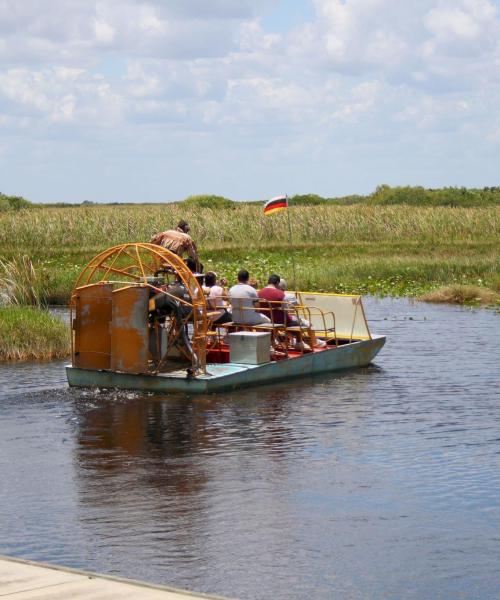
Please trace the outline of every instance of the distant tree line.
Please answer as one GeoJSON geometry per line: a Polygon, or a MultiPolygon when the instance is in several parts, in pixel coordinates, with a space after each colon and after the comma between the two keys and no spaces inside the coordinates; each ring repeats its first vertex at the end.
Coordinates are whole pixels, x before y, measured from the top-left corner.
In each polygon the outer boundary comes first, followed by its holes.
{"type": "Polygon", "coordinates": [[[28,208],[32,206],[30,202],[22,197],[18,196],[11,196],[5,195],[0,192],[0,212],[11,210],[18,210],[24,208],[28,208]]]}
{"type": "MultiPolygon", "coordinates": [[[[466,207],[490,205],[500,205],[500,186],[480,188],[450,187],[435,189],[416,186],[404,186],[392,187],[385,184],[377,187],[375,191],[368,195],[351,195],[340,197],[323,197],[313,193],[289,196],[289,206],[340,205],[365,204],[370,205],[381,205],[402,204],[420,206],[457,206],[466,207]]],[[[243,204],[249,204],[253,205],[262,204],[263,201],[236,202],[224,197],[212,195],[198,195],[189,197],[181,202],[193,207],[197,206],[205,208],[222,209],[231,209],[243,204]]]]}
{"type": "Polygon", "coordinates": [[[450,187],[434,189],[428,189],[421,187],[391,187],[387,185],[381,185],[370,195],[366,197],[366,202],[373,204],[402,204],[424,206],[460,206],[467,207],[500,204],[500,187],[469,188],[461,187],[450,187]]]}
{"type": "MultiPolygon", "coordinates": [[[[377,187],[370,195],[351,195],[340,197],[323,197],[316,194],[302,194],[289,197],[289,206],[340,205],[364,204],[369,205],[390,205],[401,204],[419,206],[442,206],[469,207],[491,205],[500,205],[500,186],[479,188],[449,187],[433,189],[416,186],[400,186],[394,187],[384,184],[377,187]]],[[[122,203],[118,202],[98,203],[86,200],[79,204],[58,202],[56,203],[34,204],[19,196],[10,196],[0,193],[0,212],[28,208],[91,206],[115,206],[136,205],[142,203],[122,203]]],[[[263,200],[249,201],[234,201],[225,197],[211,194],[204,194],[190,196],[184,200],[174,203],[192,207],[216,209],[233,209],[243,205],[257,205],[262,204],[263,200]]]]}
{"type": "Polygon", "coordinates": [[[500,204],[500,187],[485,187],[481,189],[448,187],[444,188],[434,189],[417,186],[403,186],[393,187],[384,184],[377,187],[374,192],[368,195],[351,195],[342,197],[324,198],[315,194],[297,195],[290,198],[290,205],[312,205],[325,204],[348,205],[356,204],[379,205],[387,205],[402,204],[420,206],[457,206],[468,207],[500,204]]]}

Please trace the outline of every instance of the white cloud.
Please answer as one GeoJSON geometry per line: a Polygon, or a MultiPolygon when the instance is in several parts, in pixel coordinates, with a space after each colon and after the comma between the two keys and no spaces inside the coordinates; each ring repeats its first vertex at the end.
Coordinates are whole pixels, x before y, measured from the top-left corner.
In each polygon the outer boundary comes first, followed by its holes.
{"type": "Polygon", "coordinates": [[[319,56],[332,71],[355,75],[374,73],[390,82],[429,87],[433,86],[474,87],[478,79],[487,70],[493,78],[497,77],[500,58],[500,26],[497,9],[491,0],[422,0],[417,3],[408,3],[397,0],[316,0],[319,20],[305,31],[306,50],[319,56]],[[464,68],[469,77],[463,78],[464,68]],[[481,68],[478,74],[478,62],[481,68]]]}
{"type": "Polygon", "coordinates": [[[429,11],[424,20],[426,27],[433,37],[426,43],[432,53],[442,52],[454,55],[471,55],[481,54],[487,51],[494,51],[499,41],[498,35],[499,31],[497,19],[497,12],[494,6],[488,0],[464,0],[457,2],[441,2],[436,7],[429,11]]]}
{"type": "Polygon", "coordinates": [[[140,56],[170,58],[190,58],[225,55],[234,46],[240,24],[253,17],[259,4],[248,1],[241,2],[217,1],[147,2],[139,0],[98,0],[92,3],[85,0],[50,0],[50,11],[47,4],[34,0],[13,3],[9,0],[0,0],[0,31],[3,35],[0,50],[0,62],[13,66],[28,63],[51,63],[62,59],[66,62],[82,62],[88,64],[97,59],[104,52],[120,52],[130,56],[140,56]]]}
{"type": "Polygon", "coordinates": [[[109,84],[100,77],[87,75],[84,70],[64,67],[53,67],[55,68],[36,71],[20,68],[12,69],[0,74],[0,107],[8,113],[33,119],[45,119],[49,122],[70,122],[78,120],[84,126],[88,121],[115,122],[120,112],[121,100],[112,90],[109,84]]]}
{"type": "Polygon", "coordinates": [[[421,0],[415,3],[398,0],[314,0],[316,18],[286,33],[263,31],[260,18],[269,2],[221,0],[147,0],[50,0],[51,10],[38,0],[0,1],[0,129],[13,142],[11,147],[37,139],[33,162],[56,151],[62,139],[71,139],[72,151],[92,154],[93,145],[115,152],[117,144],[132,155],[139,149],[161,156],[165,152],[174,163],[203,151],[201,163],[216,171],[221,163],[241,158],[242,164],[294,165],[293,177],[314,156],[313,169],[329,169],[333,155],[339,165],[338,153],[353,156],[348,167],[353,170],[361,147],[384,146],[400,160],[406,144],[450,145],[477,144],[480,137],[493,147],[499,142],[500,125],[496,107],[500,102],[500,19],[493,0],[421,0]],[[170,154],[173,139],[178,152],[170,154]]]}

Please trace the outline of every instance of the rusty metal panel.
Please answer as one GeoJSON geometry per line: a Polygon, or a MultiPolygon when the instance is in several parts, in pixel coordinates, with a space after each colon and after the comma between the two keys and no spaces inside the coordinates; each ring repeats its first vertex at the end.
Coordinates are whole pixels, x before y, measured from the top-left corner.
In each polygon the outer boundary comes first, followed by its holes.
{"type": "Polygon", "coordinates": [[[73,363],[75,367],[90,369],[109,369],[110,365],[111,340],[109,327],[112,314],[112,285],[106,284],[93,284],[77,288],[74,326],[74,352],[73,363]]]}
{"type": "Polygon", "coordinates": [[[149,344],[148,312],[149,298],[149,288],[140,286],[130,286],[113,291],[111,334],[111,370],[129,373],[144,373],[148,371],[148,361],[150,357],[149,344]]]}

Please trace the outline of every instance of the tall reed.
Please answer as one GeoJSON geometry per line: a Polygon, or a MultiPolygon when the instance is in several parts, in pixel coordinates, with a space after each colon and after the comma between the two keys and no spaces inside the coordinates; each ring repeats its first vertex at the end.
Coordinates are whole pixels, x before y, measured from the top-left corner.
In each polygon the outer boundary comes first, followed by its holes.
{"type": "MultiPolygon", "coordinates": [[[[191,207],[176,205],[107,206],[26,210],[0,214],[0,248],[11,249],[14,245],[35,256],[42,254],[48,256],[71,252],[77,249],[97,249],[132,241],[148,241],[153,233],[173,227],[181,217],[189,221],[194,238],[204,249],[245,247],[254,248],[288,244],[288,228],[284,214],[264,216],[261,207],[244,205],[232,210],[191,207]]],[[[438,243],[442,241],[497,239],[500,228],[500,207],[493,206],[477,208],[384,206],[355,205],[351,206],[321,206],[311,207],[293,207],[289,210],[294,244],[321,244],[335,242],[415,241],[419,243],[438,243]]]]}
{"type": "Polygon", "coordinates": [[[46,310],[41,310],[31,307],[12,306],[5,308],[0,308],[0,361],[49,359],[67,357],[70,352],[70,334],[69,327],[46,310]]]}
{"type": "Polygon", "coordinates": [[[9,260],[0,260],[0,306],[31,306],[40,307],[45,304],[45,294],[41,279],[37,273],[29,256],[23,256],[9,260]]]}

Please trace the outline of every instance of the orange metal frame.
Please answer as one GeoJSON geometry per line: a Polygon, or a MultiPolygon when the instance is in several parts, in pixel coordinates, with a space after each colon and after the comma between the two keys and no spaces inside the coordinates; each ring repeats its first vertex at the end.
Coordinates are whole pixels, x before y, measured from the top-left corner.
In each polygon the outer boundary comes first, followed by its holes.
{"type": "Polygon", "coordinates": [[[148,282],[148,277],[152,276],[158,270],[167,268],[182,281],[189,293],[190,299],[184,303],[192,309],[192,321],[193,331],[191,340],[193,349],[192,367],[193,375],[206,372],[206,352],[208,324],[206,303],[203,291],[197,279],[179,256],[157,245],[145,243],[129,243],[112,247],[100,253],[91,260],[79,275],[72,293],[70,307],[74,311],[77,289],[88,284],[110,283],[114,285],[136,285],[147,286],[156,291],[162,291],[148,282]],[[110,279],[111,274],[117,279],[110,279]]]}

